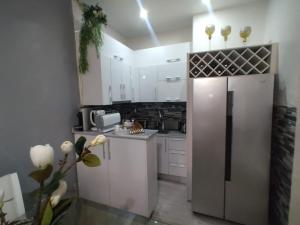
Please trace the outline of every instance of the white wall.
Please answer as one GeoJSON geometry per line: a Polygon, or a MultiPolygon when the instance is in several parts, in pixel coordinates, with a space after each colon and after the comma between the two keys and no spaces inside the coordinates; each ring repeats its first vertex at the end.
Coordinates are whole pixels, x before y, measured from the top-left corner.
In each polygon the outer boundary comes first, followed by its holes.
{"type": "Polygon", "coordinates": [[[213,24],[216,26],[216,30],[212,38],[211,43],[211,50],[216,49],[221,49],[225,47],[223,38],[221,35],[220,31],[223,26],[230,25],[232,26],[232,32],[229,38],[227,45],[228,48],[234,47],[238,47],[243,46],[242,40],[239,35],[240,29],[245,26],[252,26],[252,34],[249,40],[248,45],[255,45],[264,43],[265,21],[266,17],[265,16],[267,9],[267,1],[257,1],[250,4],[246,4],[233,7],[217,11],[216,11],[211,15],[207,14],[203,14],[194,16],[193,21],[193,51],[196,52],[201,51],[205,51],[209,50],[209,42],[208,37],[205,32],[205,27],[209,24],[213,24]]]}
{"type": "MultiPolygon", "coordinates": [[[[175,44],[185,42],[192,42],[192,26],[183,29],[170,31],[159,33],[156,34],[161,46],[175,44]]],[[[131,49],[135,50],[148,48],[157,47],[149,35],[146,36],[128,39],[126,41],[126,45],[130,47],[131,49]]]]}
{"type": "Polygon", "coordinates": [[[300,223],[300,165],[300,92],[299,90],[300,84],[300,32],[299,28],[300,16],[299,12],[300,6],[300,0],[269,0],[269,10],[267,16],[267,30],[265,38],[266,41],[270,41],[279,42],[279,65],[278,88],[279,89],[277,94],[278,104],[297,106],[298,113],[297,117],[298,119],[296,131],[296,137],[293,176],[292,185],[292,191],[290,208],[289,225],[299,225],[300,223]]]}

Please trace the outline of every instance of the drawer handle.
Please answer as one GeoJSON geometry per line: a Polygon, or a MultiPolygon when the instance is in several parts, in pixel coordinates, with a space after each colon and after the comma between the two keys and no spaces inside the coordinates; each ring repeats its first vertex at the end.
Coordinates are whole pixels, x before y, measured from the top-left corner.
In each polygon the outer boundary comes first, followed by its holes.
{"type": "Polygon", "coordinates": [[[183,152],[170,152],[170,154],[177,155],[185,155],[185,153],[183,152]]]}
{"type": "Polygon", "coordinates": [[[176,58],[174,59],[170,59],[166,60],[166,62],[171,63],[178,62],[182,60],[180,58],[176,58]]]}
{"type": "Polygon", "coordinates": [[[170,166],[175,167],[185,168],[186,166],[185,165],[177,164],[172,164],[171,162],[170,166]]]}

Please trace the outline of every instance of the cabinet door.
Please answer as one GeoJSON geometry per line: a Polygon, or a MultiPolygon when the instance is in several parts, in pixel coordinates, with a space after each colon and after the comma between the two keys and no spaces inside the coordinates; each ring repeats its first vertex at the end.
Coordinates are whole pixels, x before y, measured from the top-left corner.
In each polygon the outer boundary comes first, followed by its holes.
{"type": "MultiPolygon", "coordinates": [[[[85,166],[83,163],[77,163],[77,171],[79,190],[79,197],[85,199],[102,204],[109,205],[109,190],[108,167],[108,162],[105,156],[103,146],[98,146],[93,148],[93,154],[96,154],[100,158],[101,162],[101,166],[93,168],[85,166]]],[[[87,140],[86,145],[90,143],[90,142],[95,136],[86,135],[88,136],[85,136],[87,140]]],[[[82,135],[75,135],[75,140],[76,140],[82,135]]]]}
{"type": "Polygon", "coordinates": [[[110,138],[110,157],[109,166],[110,192],[111,207],[123,209],[140,215],[145,215],[148,192],[146,192],[147,188],[147,162],[146,141],[120,138],[110,138]]]}
{"type": "Polygon", "coordinates": [[[89,64],[89,70],[84,74],[79,74],[79,86],[81,102],[82,105],[101,105],[102,103],[101,79],[101,73],[100,60],[97,56],[95,49],[90,46],[88,48],[88,53],[87,57],[89,64]]]}
{"type": "Polygon", "coordinates": [[[159,102],[174,102],[179,101],[183,102],[186,101],[187,91],[186,87],[187,85],[186,80],[175,80],[173,81],[158,81],[157,86],[157,98],[159,102]]]}
{"type": "Polygon", "coordinates": [[[122,100],[125,101],[130,101],[131,99],[131,83],[132,85],[131,78],[131,70],[132,70],[131,66],[127,64],[123,64],[122,88],[122,100]]]}
{"type": "Polygon", "coordinates": [[[168,168],[169,161],[168,156],[168,152],[166,146],[166,138],[164,137],[157,137],[157,144],[158,162],[158,172],[162,174],[167,174],[169,173],[168,168]]]}
{"type": "Polygon", "coordinates": [[[133,67],[132,66],[131,81],[132,82],[131,89],[131,98],[132,102],[138,102],[139,100],[139,84],[138,73],[138,69],[133,67]]]}
{"type": "Polygon", "coordinates": [[[163,80],[167,81],[172,80],[186,79],[187,75],[187,66],[186,62],[176,62],[172,63],[169,63],[161,65],[158,66],[158,80],[163,80]]]}
{"type": "Polygon", "coordinates": [[[111,71],[112,89],[112,101],[122,101],[122,92],[123,86],[122,82],[123,72],[123,66],[122,61],[116,58],[111,58],[111,71]]]}
{"type": "Polygon", "coordinates": [[[111,61],[109,57],[102,55],[101,56],[101,73],[102,83],[101,81],[102,97],[103,101],[102,105],[107,105],[112,104],[112,93],[111,69],[111,61]]]}
{"type": "Polygon", "coordinates": [[[139,91],[140,101],[143,102],[155,102],[157,98],[157,91],[156,87],[157,81],[157,70],[156,66],[148,66],[150,67],[145,67],[139,68],[139,91]]]}

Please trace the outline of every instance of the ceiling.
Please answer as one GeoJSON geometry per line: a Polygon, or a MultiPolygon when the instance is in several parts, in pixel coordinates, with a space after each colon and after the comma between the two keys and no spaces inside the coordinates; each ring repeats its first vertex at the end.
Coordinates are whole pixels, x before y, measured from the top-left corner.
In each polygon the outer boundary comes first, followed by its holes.
{"type": "MultiPolygon", "coordinates": [[[[201,0],[141,0],[144,8],[148,10],[150,23],[152,24],[153,28],[156,33],[180,29],[190,27],[192,27],[192,19],[193,15],[207,12],[206,6],[201,3],[201,0]]],[[[121,34],[125,38],[133,38],[148,35],[148,30],[146,24],[139,16],[139,8],[136,0],[80,0],[89,4],[93,4],[98,3],[104,10],[108,17],[108,25],[114,30],[121,34]]],[[[240,4],[257,1],[258,0],[211,0],[212,5],[214,10],[225,8],[240,4]]]]}

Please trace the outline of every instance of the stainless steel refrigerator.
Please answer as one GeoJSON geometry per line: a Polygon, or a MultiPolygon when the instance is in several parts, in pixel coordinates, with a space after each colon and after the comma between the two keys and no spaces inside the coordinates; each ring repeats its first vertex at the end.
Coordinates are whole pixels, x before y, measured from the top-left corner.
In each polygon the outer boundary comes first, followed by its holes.
{"type": "Polygon", "coordinates": [[[247,225],[268,225],[269,177],[271,142],[271,132],[273,97],[274,76],[270,74],[261,75],[233,76],[228,77],[198,78],[193,78],[193,87],[192,116],[193,120],[192,129],[193,138],[192,183],[192,211],[228,220],[247,225]]]}

